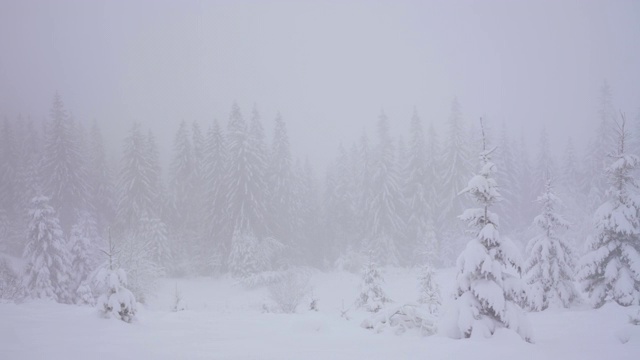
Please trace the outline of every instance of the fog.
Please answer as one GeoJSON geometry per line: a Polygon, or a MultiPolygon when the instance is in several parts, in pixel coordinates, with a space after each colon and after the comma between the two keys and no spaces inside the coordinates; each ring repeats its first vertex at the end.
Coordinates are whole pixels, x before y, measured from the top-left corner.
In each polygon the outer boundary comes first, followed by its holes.
{"type": "Polygon", "coordinates": [[[248,111],[256,103],[267,129],[272,128],[276,112],[280,111],[288,126],[294,153],[324,167],[334,156],[339,142],[351,143],[366,129],[372,133],[381,108],[387,113],[395,133],[406,133],[414,106],[424,120],[443,127],[454,95],[458,97],[464,118],[474,122],[482,115],[499,125],[504,121],[512,132],[537,135],[544,126],[550,133],[552,146],[560,148],[569,134],[581,149],[596,126],[598,89],[605,80],[611,85],[615,107],[634,115],[638,108],[640,48],[640,5],[633,1],[547,1],[525,2],[499,1],[379,1],[300,1],[3,1],[0,7],[0,114],[12,118],[20,114],[36,119],[46,119],[54,92],[58,92],[76,118],[85,121],[97,120],[101,124],[113,157],[118,158],[123,136],[134,120],[154,129],[166,160],[180,120],[200,122],[204,127],[214,118],[226,123],[233,100],[248,111]]]}
{"type": "Polygon", "coordinates": [[[0,359],[80,358],[165,359],[273,359],[592,358],[637,359],[640,339],[640,289],[640,3],[636,1],[266,1],[168,1],[0,0],[0,359]]]}

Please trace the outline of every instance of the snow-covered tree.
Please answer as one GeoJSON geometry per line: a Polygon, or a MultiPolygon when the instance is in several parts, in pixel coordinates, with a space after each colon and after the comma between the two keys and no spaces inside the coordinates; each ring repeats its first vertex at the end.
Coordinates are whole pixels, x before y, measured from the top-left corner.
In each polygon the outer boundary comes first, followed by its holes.
{"type": "Polygon", "coordinates": [[[222,257],[228,253],[230,242],[232,226],[228,220],[228,209],[226,189],[227,184],[226,180],[228,152],[226,140],[222,131],[217,121],[213,122],[208,131],[205,146],[204,162],[203,166],[205,174],[206,190],[203,197],[206,201],[205,211],[209,228],[207,229],[208,235],[206,238],[210,239],[204,251],[204,255],[209,259],[209,265],[210,272],[220,269],[222,265],[222,257]]]}
{"type": "Polygon", "coordinates": [[[464,208],[463,202],[458,195],[465,185],[463,180],[471,173],[469,163],[469,148],[464,135],[464,127],[459,103],[456,97],[453,101],[451,109],[451,114],[448,121],[448,133],[447,138],[442,149],[442,163],[445,167],[443,176],[441,180],[444,185],[441,195],[443,198],[443,205],[444,207],[440,213],[441,219],[448,223],[446,224],[455,223],[455,216],[461,212],[464,208]]]}
{"type": "Polygon", "coordinates": [[[261,137],[259,118],[255,114],[250,128],[241,115],[239,105],[233,104],[228,126],[229,164],[227,175],[227,199],[229,219],[233,229],[241,229],[243,233],[251,233],[257,237],[264,236],[267,232],[266,215],[267,209],[265,201],[268,193],[265,176],[265,150],[261,137]]]}
{"type": "Polygon", "coordinates": [[[418,302],[426,306],[430,314],[437,314],[442,303],[439,286],[435,280],[435,271],[431,263],[425,263],[421,268],[419,279],[419,295],[418,302]]]}
{"type": "Polygon", "coordinates": [[[616,120],[616,114],[614,110],[612,99],[612,92],[609,85],[606,81],[600,88],[600,97],[598,107],[598,125],[595,133],[593,137],[589,142],[586,155],[584,161],[584,175],[582,183],[582,193],[587,194],[589,210],[594,211],[604,200],[604,196],[607,186],[607,177],[603,170],[608,166],[609,159],[606,157],[616,145],[615,133],[613,125],[616,120]]]}
{"type": "Polygon", "coordinates": [[[542,233],[531,239],[526,247],[529,257],[524,266],[525,278],[529,287],[528,296],[528,306],[531,310],[538,311],[544,310],[551,305],[557,305],[567,307],[579,298],[579,294],[574,284],[574,261],[571,247],[558,231],[569,227],[569,223],[561,215],[556,212],[556,208],[562,204],[559,198],[555,195],[550,179],[546,179],[545,192],[537,200],[542,206],[542,213],[534,218],[534,224],[542,229],[542,233]]]}
{"type": "Polygon", "coordinates": [[[411,135],[409,144],[407,168],[404,171],[406,178],[404,185],[404,195],[406,199],[407,219],[407,224],[406,229],[409,244],[413,249],[417,246],[421,238],[426,234],[428,223],[431,218],[431,209],[435,204],[429,203],[434,199],[430,199],[432,183],[433,179],[429,177],[430,173],[429,164],[427,160],[427,147],[421,121],[416,111],[414,110],[410,128],[411,135]]]}
{"type": "Polygon", "coordinates": [[[293,211],[294,193],[294,178],[289,140],[285,123],[280,114],[277,114],[275,122],[274,134],[268,171],[268,181],[270,188],[270,217],[275,236],[288,245],[294,245],[293,231],[297,226],[297,219],[294,215],[293,211]]]}
{"type": "Polygon", "coordinates": [[[501,130],[500,137],[496,151],[495,163],[497,167],[496,181],[500,183],[500,192],[504,199],[496,204],[496,208],[502,215],[502,232],[506,233],[514,230],[517,225],[517,200],[516,189],[517,183],[516,176],[517,166],[514,154],[514,147],[509,137],[506,125],[503,122],[501,130]]]}
{"type": "Polygon", "coordinates": [[[378,127],[379,142],[376,148],[371,175],[371,190],[366,206],[366,228],[364,242],[365,249],[372,251],[375,260],[381,264],[392,264],[396,265],[400,263],[398,243],[404,223],[401,213],[403,201],[400,185],[399,169],[397,168],[395,148],[389,132],[389,126],[387,116],[383,113],[379,116],[378,127]]]}
{"type": "Polygon", "coordinates": [[[102,240],[99,235],[96,222],[94,218],[90,213],[84,211],[79,213],[78,218],[71,230],[69,244],[71,247],[71,267],[72,281],[70,289],[74,294],[74,296],[79,296],[77,292],[82,284],[87,280],[91,273],[95,268],[95,256],[94,249],[99,246],[102,240]]]}
{"type": "Polygon", "coordinates": [[[439,256],[439,246],[432,220],[427,223],[424,237],[421,245],[418,249],[420,254],[419,258],[422,263],[419,278],[419,297],[418,302],[425,305],[430,314],[437,314],[442,303],[439,286],[435,280],[435,273],[434,266],[439,256]]]}
{"type": "Polygon", "coordinates": [[[109,318],[113,317],[126,322],[130,322],[134,320],[137,309],[137,304],[136,299],[133,293],[127,289],[127,278],[126,273],[123,268],[118,268],[116,260],[116,249],[109,238],[109,250],[103,251],[108,258],[107,262],[98,271],[94,279],[94,286],[100,295],[97,303],[99,311],[104,317],[109,318]]]}
{"type": "Polygon", "coordinates": [[[384,280],[376,263],[373,254],[370,253],[368,262],[363,270],[362,277],[362,282],[360,288],[360,293],[356,301],[357,306],[364,309],[369,312],[379,312],[386,304],[391,302],[391,299],[387,297],[381,286],[384,280]]]}
{"type": "Polygon", "coordinates": [[[51,120],[47,127],[41,170],[44,181],[44,191],[51,196],[51,203],[57,210],[62,228],[68,231],[72,225],[78,210],[87,209],[89,197],[89,190],[87,180],[87,172],[80,146],[78,133],[73,121],[67,112],[59,95],[55,94],[50,114],[51,120]]]}
{"type": "Polygon", "coordinates": [[[588,241],[588,252],[582,259],[578,276],[593,305],[598,308],[608,301],[614,301],[623,306],[640,305],[640,197],[638,191],[638,184],[632,174],[640,163],[639,157],[626,152],[628,137],[624,118],[617,125],[618,144],[612,162],[606,169],[610,186],[605,195],[607,199],[595,212],[594,218],[596,234],[588,241]]]}
{"type": "Polygon", "coordinates": [[[115,192],[112,172],[107,160],[104,145],[103,137],[97,122],[94,121],[90,133],[89,152],[88,156],[89,174],[89,186],[91,193],[91,202],[96,214],[96,220],[98,226],[102,228],[113,221],[115,214],[115,192]]]}
{"type": "Polygon", "coordinates": [[[70,257],[68,247],[54,209],[49,204],[49,198],[44,196],[33,197],[29,214],[30,219],[27,236],[27,243],[23,256],[27,263],[25,278],[25,285],[33,298],[50,298],[59,302],[69,302],[71,297],[69,289],[70,281],[70,257]]]}
{"type": "Polygon", "coordinates": [[[358,204],[357,184],[358,178],[357,169],[353,166],[357,160],[351,158],[341,144],[338,151],[338,156],[334,164],[328,169],[325,190],[324,207],[326,212],[324,217],[325,225],[324,229],[325,235],[328,239],[332,239],[331,248],[330,250],[325,249],[325,252],[333,252],[332,257],[333,259],[342,257],[349,248],[359,248],[357,241],[358,221],[356,208],[358,204]]]}
{"type": "Polygon", "coordinates": [[[517,332],[525,341],[532,341],[532,335],[529,323],[518,303],[522,301],[524,291],[519,277],[521,269],[517,248],[510,240],[500,237],[498,230],[498,216],[489,210],[501,197],[494,176],[497,167],[490,160],[490,155],[495,149],[487,149],[483,130],[483,150],[480,155],[481,164],[480,173],[472,177],[467,186],[461,192],[469,195],[480,207],[465,210],[460,219],[466,221],[476,232],[476,237],[469,242],[457,261],[457,272],[455,298],[455,325],[450,335],[457,338],[466,338],[474,336],[490,337],[498,328],[507,328],[517,332]]]}
{"type": "Polygon", "coordinates": [[[118,188],[119,194],[117,208],[117,221],[119,233],[123,233],[135,231],[138,227],[139,220],[144,217],[148,217],[158,212],[157,205],[157,199],[158,195],[155,188],[152,165],[148,156],[148,145],[144,136],[142,135],[139,124],[135,123],[133,126],[129,135],[125,139],[123,160],[118,183],[118,188]]]}

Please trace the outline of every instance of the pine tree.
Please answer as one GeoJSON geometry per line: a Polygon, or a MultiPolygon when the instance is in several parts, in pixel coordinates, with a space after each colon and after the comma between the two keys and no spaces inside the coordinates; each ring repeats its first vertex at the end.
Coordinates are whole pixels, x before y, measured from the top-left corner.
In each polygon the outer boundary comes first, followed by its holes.
{"type": "Polygon", "coordinates": [[[88,161],[89,167],[89,187],[91,191],[91,203],[95,209],[97,222],[101,228],[112,222],[115,216],[115,199],[114,201],[115,191],[113,181],[113,177],[110,166],[107,162],[102,133],[96,121],[95,120],[91,128],[90,136],[88,161]]]}
{"type": "Polygon", "coordinates": [[[228,152],[226,140],[217,121],[214,122],[208,131],[205,147],[204,166],[206,185],[206,193],[203,195],[207,202],[205,211],[209,220],[208,238],[212,240],[204,254],[209,258],[210,270],[214,271],[222,266],[222,258],[223,254],[227,254],[230,247],[229,240],[230,242],[232,228],[229,223],[227,211],[229,207],[227,202],[226,181],[228,152]]]}
{"type": "Polygon", "coordinates": [[[579,294],[574,285],[574,262],[572,250],[566,240],[558,234],[558,230],[569,227],[569,223],[559,214],[554,211],[562,203],[553,191],[551,180],[547,179],[544,193],[536,199],[542,206],[542,213],[534,218],[534,224],[543,230],[543,233],[531,239],[526,247],[529,257],[524,266],[525,278],[530,290],[528,296],[528,307],[535,311],[542,311],[554,304],[567,307],[573,303],[579,298],[579,294]]]}
{"type": "Polygon", "coordinates": [[[585,172],[582,184],[582,192],[587,195],[589,202],[588,206],[590,210],[595,210],[604,200],[603,195],[607,187],[607,178],[604,170],[608,165],[607,155],[616,147],[614,129],[612,125],[616,120],[615,113],[613,109],[611,88],[606,81],[600,89],[600,99],[598,109],[598,117],[599,123],[595,135],[590,141],[587,148],[587,153],[585,157],[585,172]]]}
{"type": "Polygon", "coordinates": [[[426,142],[423,131],[421,121],[415,110],[411,122],[410,130],[411,136],[409,146],[407,167],[404,172],[406,175],[406,181],[404,189],[404,196],[406,200],[408,215],[407,226],[407,230],[408,242],[413,249],[418,245],[421,238],[426,235],[427,227],[432,214],[430,210],[434,206],[431,202],[430,196],[433,178],[430,178],[430,170],[428,167],[426,142]]]}
{"type": "Polygon", "coordinates": [[[439,256],[439,246],[432,221],[428,221],[424,237],[420,249],[420,254],[419,258],[422,263],[419,279],[420,283],[420,294],[418,302],[427,306],[427,308],[430,314],[437,314],[440,306],[442,302],[439,287],[434,278],[435,276],[434,266],[439,256]]]}
{"type": "Polygon", "coordinates": [[[70,289],[77,301],[82,299],[78,298],[80,287],[88,278],[90,274],[95,268],[95,255],[93,249],[97,247],[102,241],[98,232],[96,221],[90,213],[85,211],[79,213],[76,223],[73,226],[70,235],[69,243],[71,251],[70,255],[71,261],[71,272],[72,276],[70,289]]]}
{"type": "Polygon", "coordinates": [[[459,257],[457,263],[457,288],[455,294],[456,320],[453,336],[457,338],[476,336],[490,337],[498,328],[504,327],[516,331],[525,341],[531,341],[531,332],[529,324],[518,302],[522,301],[523,293],[519,277],[521,270],[516,247],[507,239],[500,237],[498,230],[498,216],[489,210],[501,197],[497,189],[497,183],[493,177],[496,172],[496,165],[490,161],[490,155],[496,148],[487,150],[483,127],[483,150],[480,155],[481,165],[479,174],[472,177],[467,186],[462,192],[467,194],[479,204],[480,208],[467,209],[459,218],[468,222],[469,226],[477,231],[476,237],[469,242],[466,248],[459,257]]]}
{"type": "Polygon", "coordinates": [[[617,124],[618,145],[612,162],[606,170],[610,186],[605,195],[607,199],[596,211],[594,217],[596,228],[596,234],[588,241],[589,251],[582,259],[581,266],[578,276],[593,305],[598,308],[608,301],[614,301],[623,306],[640,305],[640,197],[638,193],[638,185],[633,176],[633,172],[638,166],[640,162],[638,157],[626,152],[628,136],[623,116],[621,123],[617,124]]]}
{"type": "Polygon", "coordinates": [[[153,179],[154,171],[148,155],[148,145],[145,138],[141,133],[139,124],[135,123],[132,128],[129,136],[125,139],[124,154],[118,184],[119,195],[118,200],[116,217],[119,228],[121,234],[138,230],[140,219],[157,214],[157,200],[158,196],[155,192],[154,186],[157,179],[153,179]]]}
{"type": "Polygon", "coordinates": [[[326,222],[325,231],[327,238],[333,239],[332,250],[334,259],[344,254],[348,249],[357,247],[357,218],[356,207],[358,203],[356,186],[357,178],[357,169],[353,169],[351,160],[341,143],[338,151],[339,153],[335,162],[327,172],[327,182],[325,188],[325,198],[324,202],[325,212],[324,221],[326,222]]]}
{"type": "Polygon", "coordinates": [[[464,201],[458,195],[465,185],[464,180],[471,173],[469,163],[469,146],[468,141],[465,137],[464,127],[459,103],[456,97],[452,102],[451,113],[448,123],[448,131],[447,138],[442,149],[442,158],[441,162],[444,166],[439,180],[442,185],[440,189],[441,207],[437,220],[442,226],[442,235],[446,243],[453,248],[456,254],[459,250],[459,243],[463,235],[463,228],[455,218],[464,208],[464,201]]]}
{"type": "Polygon", "coordinates": [[[419,280],[420,288],[420,296],[418,300],[419,303],[425,305],[430,314],[437,314],[442,303],[439,286],[435,280],[435,271],[431,263],[425,263],[421,268],[419,280]]]}
{"type": "Polygon", "coordinates": [[[109,249],[103,252],[108,258],[108,260],[97,273],[94,281],[94,285],[100,294],[98,301],[98,307],[101,314],[106,318],[114,317],[125,322],[133,322],[137,309],[136,299],[133,293],[127,289],[127,279],[126,272],[121,268],[117,268],[116,253],[116,249],[109,236],[109,249]]]}
{"type": "Polygon", "coordinates": [[[54,209],[49,204],[49,198],[44,196],[33,197],[29,213],[30,219],[27,237],[27,244],[24,251],[24,257],[27,263],[25,278],[25,283],[32,297],[37,298],[49,298],[59,302],[69,302],[71,297],[69,292],[70,278],[70,259],[68,247],[54,209]]]}
{"type": "Polygon", "coordinates": [[[503,200],[496,204],[496,208],[502,215],[503,222],[502,231],[503,233],[514,230],[518,220],[516,215],[518,210],[517,203],[517,181],[516,176],[517,166],[514,157],[514,147],[508,136],[506,125],[503,123],[499,142],[499,146],[496,150],[496,157],[495,161],[497,168],[496,179],[500,184],[500,192],[503,196],[503,200]]]}
{"type": "Polygon", "coordinates": [[[194,172],[194,159],[192,146],[187,129],[186,122],[182,121],[180,125],[174,141],[174,150],[173,159],[171,165],[171,178],[170,182],[172,215],[171,217],[174,221],[174,226],[184,225],[192,216],[191,209],[192,179],[194,172]]]}
{"type": "Polygon", "coordinates": [[[243,119],[238,106],[233,104],[228,127],[229,153],[229,164],[227,182],[227,199],[229,219],[234,229],[240,229],[259,237],[267,234],[265,197],[267,193],[265,175],[264,149],[260,137],[260,124],[255,115],[251,132],[243,119]]]}
{"type": "Polygon", "coordinates": [[[376,149],[372,170],[371,179],[372,190],[366,205],[366,230],[364,244],[365,248],[372,252],[375,260],[381,264],[391,264],[396,265],[400,263],[398,243],[404,223],[400,212],[403,205],[400,186],[399,170],[397,170],[394,145],[390,136],[387,116],[383,113],[379,116],[378,127],[379,142],[376,149]]]}
{"type": "Polygon", "coordinates": [[[298,245],[293,243],[293,231],[297,226],[293,211],[293,192],[295,191],[290,147],[285,123],[280,114],[277,114],[275,122],[274,134],[271,153],[270,165],[268,170],[270,189],[270,212],[275,236],[283,242],[290,245],[298,245]]]}
{"type": "Polygon", "coordinates": [[[44,189],[51,197],[52,206],[58,209],[62,229],[70,229],[76,215],[76,211],[88,208],[89,193],[86,169],[80,146],[78,132],[72,119],[67,112],[59,95],[55,94],[53,105],[50,113],[51,121],[48,126],[45,141],[44,155],[41,168],[44,181],[44,189]]]}
{"type": "Polygon", "coordinates": [[[391,302],[391,299],[387,297],[380,284],[384,281],[381,275],[379,268],[374,259],[374,255],[370,253],[369,260],[363,270],[362,277],[361,291],[356,302],[356,306],[363,308],[369,312],[379,312],[386,304],[391,302]]]}

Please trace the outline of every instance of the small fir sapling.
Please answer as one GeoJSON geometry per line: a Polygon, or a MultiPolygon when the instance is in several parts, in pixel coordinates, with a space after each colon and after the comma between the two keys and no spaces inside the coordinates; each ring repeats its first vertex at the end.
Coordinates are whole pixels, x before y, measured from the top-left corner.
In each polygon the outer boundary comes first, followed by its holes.
{"type": "Polygon", "coordinates": [[[115,262],[116,250],[109,233],[109,251],[101,250],[108,258],[107,262],[98,272],[95,278],[96,287],[101,293],[97,302],[100,313],[106,318],[116,318],[126,322],[131,322],[135,318],[136,310],[136,300],[132,292],[126,288],[127,282],[126,272],[121,268],[117,268],[115,262]]]}

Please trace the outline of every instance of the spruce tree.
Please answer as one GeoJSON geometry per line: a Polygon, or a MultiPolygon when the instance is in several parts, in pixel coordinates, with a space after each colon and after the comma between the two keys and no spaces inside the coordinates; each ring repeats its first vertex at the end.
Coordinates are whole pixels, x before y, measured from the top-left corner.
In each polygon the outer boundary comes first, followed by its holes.
{"type": "Polygon", "coordinates": [[[77,301],[82,299],[78,299],[80,287],[89,277],[91,273],[95,268],[96,255],[93,250],[101,245],[102,240],[98,232],[96,221],[90,213],[84,211],[79,213],[76,222],[73,226],[70,234],[69,245],[70,245],[71,271],[72,276],[70,289],[77,301]]]}
{"type": "Polygon", "coordinates": [[[633,172],[640,163],[638,156],[627,153],[628,136],[624,116],[616,128],[618,142],[613,161],[606,170],[610,186],[605,195],[607,200],[595,211],[594,218],[596,233],[588,241],[588,252],[582,259],[578,276],[593,305],[599,307],[611,300],[623,306],[640,305],[640,197],[638,191],[638,184],[633,176],[633,172]]]}
{"type": "Polygon", "coordinates": [[[494,176],[497,167],[491,162],[490,157],[495,148],[487,149],[483,128],[482,127],[483,150],[480,155],[481,165],[479,174],[472,177],[467,186],[461,192],[467,194],[481,207],[468,209],[459,218],[465,221],[476,231],[476,237],[469,242],[457,261],[457,272],[455,298],[455,310],[456,320],[452,335],[457,338],[466,338],[474,336],[490,337],[498,328],[507,328],[515,331],[526,341],[532,341],[531,329],[524,313],[518,304],[523,300],[523,290],[519,278],[521,270],[517,249],[513,243],[505,238],[501,238],[498,229],[498,216],[489,210],[501,198],[494,176]]]}
{"type": "Polygon", "coordinates": [[[109,318],[113,317],[129,323],[134,320],[137,310],[137,304],[135,296],[127,287],[127,276],[125,270],[118,267],[116,256],[117,251],[109,235],[109,248],[101,251],[109,258],[96,274],[94,281],[94,286],[100,294],[97,304],[99,311],[105,318],[109,318]]]}
{"type": "Polygon", "coordinates": [[[369,260],[363,269],[362,276],[362,282],[360,288],[360,293],[356,301],[357,306],[364,309],[369,312],[379,312],[386,304],[391,302],[391,300],[386,294],[382,288],[381,285],[384,281],[377,264],[372,253],[370,253],[369,260]]]}
{"type": "Polygon", "coordinates": [[[44,191],[51,196],[51,202],[58,212],[62,228],[69,230],[76,216],[76,211],[88,208],[89,190],[87,180],[87,174],[80,146],[78,132],[71,117],[66,110],[60,97],[57,93],[54,98],[52,108],[50,112],[51,121],[47,127],[44,149],[44,155],[41,166],[42,176],[44,180],[44,191]]]}
{"type": "Polygon", "coordinates": [[[295,217],[293,212],[294,190],[295,183],[294,183],[291,154],[286,125],[279,113],[276,117],[270,162],[268,171],[270,192],[270,217],[275,237],[287,244],[294,246],[293,231],[297,226],[295,217]]]}
{"type": "Polygon", "coordinates": [[[366,204],[366,229],[364,241],[365,248],[372,253],[375,261],[384,265],[389,264],[398,265],[400,261],[400,255],[398,247],[398,243],[404,223],[400,210],[403,206],[400,185],[399,169],[397,168],[395,148],[389,132],[388,120],[385,114],[381,113],[378,123],[378,130],[379,142],[376,148],[371,177],[371,192],[366,204]]]}
{"type": "Polygon", "coordinates": [[[409,144],[407,168],[403,171],[406,175],[406,180],[404,190],[404,196],[406,200],[407,216],[406,226],[409,245],[414,249],[419,243],[421,238],[426,235],[427,227],[428,223],[431,218],[431,207],[435,205],[429,202],[434,200],[430,198],[430,188],[433,184],[429,176],[430,174],[429,164],[427,160],[427,148],[421,121],[415,109],[411,120],[410,133],[411,135],[409,144]]]}
{"type": "Polygon", "coordinates": [[[33,198],[29,212],[30,220],[27,235],[27,243],[23,256],[27,263],[25,278],[25,285],[33,298],[49,298],[59,302],[71,302],[70,285],[70,257],[68,247],[54,209],[49,204],[49,198],[44,196],[38,196],[33,198]]]}
{"type": "Polygon", "coordinates": [[[534,224],[542,229],[542,233],[531,239],[527,246],[527,252],[529,256],[524,266],[525,278],[529,287],[528,300],[528,307],[534,311],[543,311],[551,305],[568,307],[579,298],[579,294],[574,285],[574,262],[572,250],[566,240],[559,234],[559,230],[568,228],[569,224],[560,214],[556,213],[556,208],[562,204],[560,200],[555,194],[552,187],[551,180],[547,178],[544,193],[536,199],[542,206],[542,213],[534,218],[534,224]]]}

